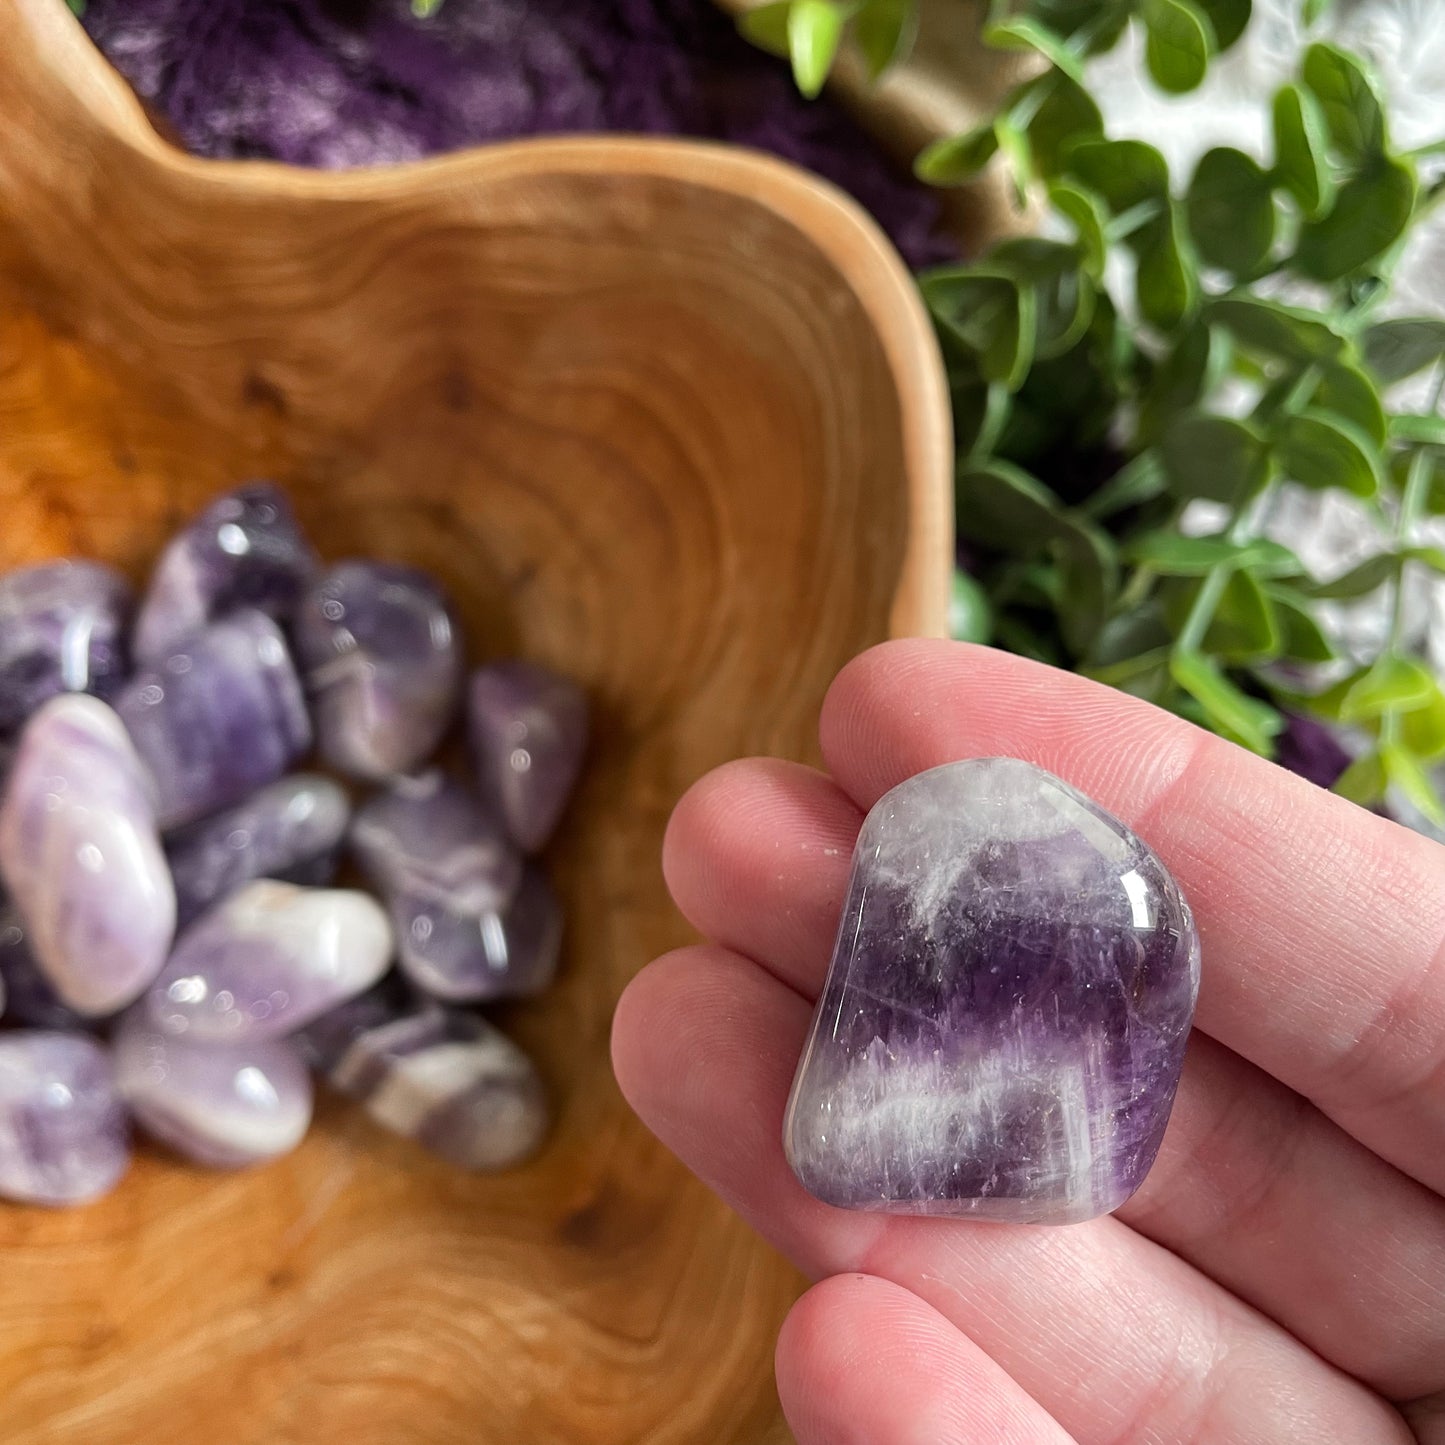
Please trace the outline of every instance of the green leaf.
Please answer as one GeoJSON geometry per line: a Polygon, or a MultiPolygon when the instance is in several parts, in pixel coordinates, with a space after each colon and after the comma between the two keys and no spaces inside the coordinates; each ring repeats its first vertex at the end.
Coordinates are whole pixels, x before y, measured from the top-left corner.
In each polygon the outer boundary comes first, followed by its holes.
{"type": "Polygon", "coordinates": [[[1261,297],[1235,296],[1212,300],[1205,308],[1206,320],[1224,327],[1242,350],[1263,356],[1307,362],[1339,355],[1347,343],[1314,313],[1261,297]]]}
{"type": "Polygon", "coordinates": [[[1060,513],[1058,499],[1039,481],[1020,468],[996,458],[984,465],[961,469],[956,484],[957,527],[964,536],[985,545],[1009,551],[1018,550],[1021,541],[1041,544],[1057,532],[1060,513]]]}
{"type": "Polygon", "coordinates": [[[1387,424],[1393,439],[1428,447],[1445,447],[1445,417],[1434,415],[1420,415],[1403,413],[1391,416],[1387,424]]]}
{"type": "Polygon", "coordinates": [[[920,279],[920,287],[937,321],[961,344],[975,354],[982,377],[1015,391],[1027,374],[1033,357],[1036,303],[1032,287],[1020,287],[1015,279],[978,268],[956,268],[928,273],[920,279]]]}
{"type": "Polygon", "coordinates": [[[1396,573],[1397,561],[1393,554],[1385,553],[1370,558],[1332,579],[1319,583],[1303,582],[1298,584],[1302,591],[1315,598],[1342,600],[1358,598],[1373,592],[1396,573]]]}
{"type": "Polygon", "coordinates": [[[1438,546],[1409,546],[1402,550],[1400,555],[1410,561],[1421,564],[1437,572],[1445,573],[1445,550],[1438,546]]]}
{"type": "Polygon", "coordinates": [[[1044,89],[1045,96],[1026,128],[1037,173],[1046,178],[1058,177],[1068,168],[1067,158],[1071,147],[1103,135],[1103,115],[1091,96],[1079,85],[1061,73],[1055,72],[1032,81],[1030,86],[1044,89]]]}
{"type": "Polygon", "coordinates": [[[1375,386],[1365,374],[1353,366],[1339,362],[1319,363],[1321,374],[1313,392],[1310,404],[1315,410],[1341,417],[1364,433],[1376,447],[1382,447],[1387,439],[1387,423],[1381,400],[1375,386]]]}
{"type": "Polygon", "coordinates": [[[1313,94],[1295,83],[1284,85],[1276,94],[1273,103],[1273,121],[1275,156],[1275,175],[1280,184],[1292,195],[1306,218],[1313,220],[1327,210],[1334,196],[1335,185],[1327,154],[1327,127],[1323,108],[1313,94]]]}
{"type": "Polygon", "coordinates": [[[1257,579],[1249,571],[1236,571],[1229,578],[1206,633],[1202,646],[1207,653],[1225,659],[1262,662],[1279,656],[1283,634],[1272,602],[1257,579]]]}
{"type": "Polygon", "coordinates": [[[1412,168],[1403,161],[1384,158],[1344,182],[1330,211],[1318,220],[1306,222],[1299,235],[1293,266],[1305,276],[1321,281],[1336,281],[1371,263],[1394,245],[1410,222],[1415,203],[1416,181],[1412,168]]]}
{"type": "Polygon", "coordinates": [[[1294,589],[1278,585],[1266,585],[1264,590],[1273,605],[1275,616],[1281,631],[1281,652],[1285,656],[1307,662],[1320,663],[1335,660],[1336,651],[1309,609],[1309,600],[1294,589]]]}
{"type": "Polygon", "coordinates": [[[1321,20],[1330,10],[1333,0],[1302,0],[1301,7],[1301,16],[1304,26],[1309,27],[1321,20]]]}
{"type": "Polygon", "coordinates": [[[1412,658],[1385,653],[1351,685],[1340,701],[1338,716],[1343,722],[1358,722],[1377,717],[1391,711],[1406,711],[1422,706],[1430,701],[1436,689],[1435,677],[1424,665],[1412,658]]]}
{"type": "Polygon", "coordinates": [[[1228,336],[1222,329],[1213,329],[1199,321],[1183,332],[1173,348],[1155,368],[1141,398],[1137,432],[1141,442],[1147,444],[1157,440],[1170,420],[1180,412],[1190,408],[1210,394],[1229,366],[1231,348],[1228,336]]]}
{"type": "Polygon", "coordinates": [[[1283,719],[1269,705],[1247,695],[1228,679],[1210,659],[1195,652],[1179,650],[1170,657],[1170,673],[1177,685],[1198,702],[1213,727],[1264,757],[1271,755],[1273,738],[1283,726],[1283,719]]]}
{"type": "Polygon", "coordinates": [[[1080,504],[1080,511],[1095,519],[1106,518],[1126,509],[1151,501],[1164,493],[1166,485],[1165,472],[1157,454],[1151,450],[1140,453],[1080,504]]]}
{"type": "Polygon", "coordinates": [[[774,0],[739,14],[737,22],[739,31],[756,46],[785,59],[790,55],[789,36],[789,17],[792,7],[792,0],[774,0]]]}
{"type": "Polygon", "coordinates": [[[1380,749],[1380,755],[1389,784],[1395,788],[1425,817],[1438,826],[1445,826],[1445,802],[1417,758],[1399,743],[1384,743],[1380,749]]]}
{"type": "Polygon", "coordinates": [[[1084,655],[1102,625],[1117,589],[1118,561],[1112,542],[1100,529],[1066,515],[1066,526],[1061,532],[1056,545],[1063,588],[1062,605],[1058,613],[1060,629],[1066,643],[1076,658],[1084,655]]]}
{"type": "Polygon", "coordinates": [[[1257,496],[1268,483],[1271,472],[1270,447],[1264,436],[1246,421],[1196,412],[1185,412],[1168,425],[1159,449],[1170,490],[1182,499],[1202,498],[1239,506],[1257,496]]]}
{"type": "Polygon", "coordinates": [[[975,578],[960,568],[954,568],[949,609],[949,634],[955,640],[986,644],[991,639],[993,628],[992,611],[986,591],[975,578]]]}
{"type": "Polygon", "coordinates": [[[1318,98],[1323,110],[1327,130],[1336,148],[1347,162],[1358,165],[1383,154],[1387,145],[1384,116],[1374,83],[1364,65],[1358,58],[1331,44],[1317,41],[1307,48],[1302,68],[1304,85],[1318,98]]]}
{"type": "Polygon", "coordinates": [[[1171,530],[1160,530],[1134,539],[1124,547],[1122,555],[1128,560],[1165,575],[1184,577],[1201,577],[1217,567],[1226,565],[1251,570],[1262,576],[1294,574],[1300,569],[1299,560],[1291,550],[1275,542],[1259,538],[1238,544],[1223,537],[1190,537],[1171,530]]]}
{"type": "Polygon", "coordinates": [[[1084,187],[1068,181],[1058,180],[1050,183],[1048,193],[1051,206],[1073,224],[1085,267],[1096,277],[1102,277],[1107,257],[1107,245],[1105,234],[1108,216],[1101,199],[1084,187]]]}
{"type": "Polygon", "coordinates": [[[876,80],[892,66],[906,59],[916,39],[918,23],[917,0],[867,0],[854,21],[854,37],[867,67],[870,79],[876,80]]]}
{"type": "Polygon", "coordinates": [[[1103,198],[1112,213],[1117,215],[1147,202],[1167,203],[1169,192],[1169,176],[1167,164],[1159,151],[1146,143],[1134,140],[1083,140],[1073,146],[1067,157],[1069,170],[1075,177],[1103,198]]]}
{"type": "Polygon", "coordinates": [[[1252,14],[1252,0],[1194,0],[1197,7],[1208,20],[1212,29],[1217,51],[1222,53],[1234,45],[1246,29],[1252,14]]]}
{"type": "Polygon", "coordinates": [[[1400,318],[1379,323],[1369,328],[1362,337],[1365,362],[1383,383],[1388,384],[1402,380],[1445,358],[1445,320],[1430,318],[1400,318]]]}
{"type": "Polygon", "coordinates": [[[1437,685],[1431,698],[1422,706],[1403,712],[1399,720],[1401,742],[1417,757],[1431,764],[1445,758],[1445,692],[1437,685]]]}
{"type": "Polygon", "coordinates": [[[1238,277],[1252,275],[1264,265],[1274,244],[1276,217],[1271,179],[1249,155],[1231,147],[1217,147],[1206,152],[1199,162],[1189,186],[1185,202],[1190,232],[1202,259],[1238,277]]]}
{"type": "Polygon", "coordinates": [[[1184,227],[1178,207],[1171,204],[1169,211],[1145,228],[1148,239],[1139,254],[1136,272],[1136,298],[1143,317],[1165,333],[1172,331],[1194,311],[1199,299],[1199,286],[1183,237],[1184,227]]]}
{"type": "Polygon", "coordinates": [[[1379,486],[1378,453],[1365,433],[1345,420],[1325,413],[1307,410],[1297,415],[1280,418],[1274,434],[1276,453],[1283,474],[1289,479],[1314,489],[1337,487],[1364,498],[1375,496],[1379,486]]]}
{"type": "Polygon", "coordinates": [[[1000,242],[989,254],[986,264],[1015,278],[1019,285],[1033,288],[1036,299],[1036,332],[1035,355],[1043,359],[1059,356],[1071,349],[1085,333],[1092,319],[1096,296],[1092,280],[1081,271],[1078,250],[1070,245],[1034,237],[1018,237],[1000,242]]]}
{"type": "Polygon", "coordinates": [[[796,86],[804,95],[812,99],[820,93],[834,62],[849,12],[848,8],[831,0],[792,0],[788,21],[788,40],[796,86]]]}
{"type": "Polygon", "coordinates": [[[999,150],[999,140],[994,124],[989,122],[961,135],[943,138],[932,143],[923,150],[915,160],[914,170],[919,179],[936,186],[961,185],[977,176],[999,150]]]}
{"type": "MultiPolygon", "coordinates": [[[[1086,54],[1097,54],[1112,49],[1127,22],[1129,8],[1116,0],[1028,0],[1027,9],[1036,19],[1067,39],[1075,40],[1081,32],[1087,32],[1086,54]]],[[[1004,12],[1014,6],[995,6],[1004,12]]]]}
{"type": "Polygon", "coordinates": [[[1063,37],[1038,20],[1025,14],[986,25],[983,31],[983,42],[997,49],[1012,51],[1033,51],[1041,55],[1066,76],[1079,83],[1083,83],[1083,66],[1080,56],[1071,50],[1063,37]]]}
{"type": "Polygon", "coordinates": [[[1373,752],[1356,759],[1335,782],[1331,791],[1363,807],[1371,807],[1380,801],[1384,794],[1387,781],[1383,764],[1378,754],[1373,752]]]}
{"type": "Polygon", "coordinates": [[[1196,89],[1203,80],[1207,70],[1209,58],[1216,48],[1211,26],[1198,7],[1187,0],[1143,0],[1141,13],[1147,31],[1146,62],[1150,75],[1158,86],[1168,94],[1182,94],[1196,89]]]}
{"type": "Polygon", "coordinates": [[[1025,132],[1013,123],[1006,114],[996,118],[994,125],[999,147],[1007,160],[1007,173],[1013,192],[1017,209],[1021,212],[1028,208],[1030,200],[1030,191],[1035,179],[1032,152],[1025,132]]]}

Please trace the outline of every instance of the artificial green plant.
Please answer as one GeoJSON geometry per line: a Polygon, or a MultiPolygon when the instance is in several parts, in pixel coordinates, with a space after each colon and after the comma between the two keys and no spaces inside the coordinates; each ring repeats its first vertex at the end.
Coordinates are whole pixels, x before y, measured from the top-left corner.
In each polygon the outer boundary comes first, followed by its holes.
{"type": "MultiPolygon", "coordinates": [[[[1084,64],[1138,26],[1151,80],[1169,94],[1198,87],[1213,56],[1236,42],[1251,20],[1251,0],[995,0],[982,36],[990,46],[1037,53],[1039,72],[1016,86],[981,126],[930,146],[917,160],[918,175],[939,186],[965,184],[990,163],[1006,165],[1020,204],[1039,202],[1052,234],[1004,240],[974,263],[929,271],[919,279],[938,328],[952,390],[958,444],[957,515],[969,566],[955,580],[955,632],[1087,673],[1185,715],[1267,756],[1289,709],[1360,728],[1375,739],[1336,787],[1364,804],[1395,788],[1438,823],[1445,811],[1429,772],[1445,758],[1445,690],[1405,641],[1402,581],[1414,566],[1445,572],[1445,551],[1418,543],[1419,519],[1445,513],[1445,320],[1379,318],[1405,237],[1443,188],[1420,174],[1445,144],[1400,152],[1373,77],[1358,57],[1322,40],[1304,50],[1296,77],[1269,98],[1273,152],[1264,163],[1230,146],[1210,149],[1180,186],[1159,151],[1141,139],[1108,137],[1084,64]],[[1394,540],[1390,549],[1337,578],[1315,579],[1288,548],[1255,534],[1269,492],[1283,482],[1346,491],[1377,510],[1394,540]],[[1322,599],[1362,598],[1382,588],[1394,595],[1393,624],[1380,655],[1325,688],[1310,683],[1335,656],[1315,606],[1322,599]],[[1430,405],[1416,414],[1387,404],[1391,385],[1427,369],[1434,374],[1430,405]],[[1180,516],[1198,498],[1215,503],[1222,519],[1212,535],[1185,535],[1180,516]],[[1309,303],[1281,301],[1282,283],[1291,282],[1309,303]]],[[[744,17],[748,36],[791,57],[801,89],[816,93],[850,29],[876,75],[907,53],[915,27],[913,0],[780,0],[744,17]]]]}

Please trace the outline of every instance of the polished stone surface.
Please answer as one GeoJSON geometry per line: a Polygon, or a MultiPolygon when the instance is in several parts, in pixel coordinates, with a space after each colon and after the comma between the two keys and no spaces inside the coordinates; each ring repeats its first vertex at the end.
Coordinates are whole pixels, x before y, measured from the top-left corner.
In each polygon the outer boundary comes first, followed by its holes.
{"type": "Polygon", "coordinates": [[[285,1155],[302,1141],[312,1118],[313,1091],[309,1069],[294,1045],[284,1040],[197,1044],[165,1034],[153,1026],[141,1007],[128,1011],[117,1028],[113,1043],[116,1083],[121,1096],[144,1131],[188,1160],[217,1169],[239,1168],[285,1155]]]}
{"type": "Polygon", "coordinates": [[[413,770],[430,756],[451,723],[458,705],[463,663],[462,637],[446,596],[433,578],[409,566],[353,559],[334,566],[322,576],[303,601],[295,626],[296,647],[313,697],[321,756],[331,767],[355,777],[379,781],[413,770]]]}
{"type": "Polygon", "coordinates": [[[476,1172],[501,1169],[523,1162],[540,1148],[548,1126],[548,1108],[542,1084],[529,1058],[501,1032],[481,1018],[433,1004],[408,1005],[393,987],[385,987],[312,1024],[298,1039],[304,1051],[339,1091],[360,1101],[372,1120],[417,1142],[462,1169],[476,1172]]]}
{"type": "Polygon", "coordinates": [[[318,558],[301,532],[287,497],[272,483],[253,482],[221,496],[172,539],[159,559],[137,617],[133,644],[136,657],[150,662],[172,652],[192,633],[238,609],[257,609],[285,622],[319,569],[318,558]]]}
{"type": "Polygon", "coordinates": [[[351,830],[350,845],[366,877],[388,898],[410,897],[460,913],[474,915],[507,907],[521,880],[524,864],[496,819],[485,811],[466,788],[435,769],[416,778],[401,778],[359,807],[351,830]]]}
{"type": "Polygon", "coordinates": [[[351,816],[350,802],[342,787],[320,774],[297,773],[267,785],[242,802],[189,826],[168,839],[167,849],[177,894],[179,925],[185,926],[212,904],[255,879],[263,877],[321,887],[335,880],[343,841],[351,816]]]}
{"type": "Polygon", "coordinates": [[[0,1198],[31,1204],[70,1205],[87,1202],[108,1193],[125,1173],[129,1161],[128,1128],[124,1109],[115,1088],[111,1061],[104,1046],[86,1035],[39,1031],[16,1031],[0,1034],[0,1198]]]}
{"type": "Polygon", "coordinates": [[[791,1165],[806,1189],[827,1203],[849,1208],[1051,1223],[1080,1221],[1119,1207],[1141,1183],[1159,1148],[1179,1078],[1199,981],[1199,944],[1192,917],[1178,886],[1153,851],[1116,819],[1061,781],[1019,759],[993,758],[954,763],[911,778],[886,795],[869,814],[859,838],[836,948],[788,1103],[784,1143],[791,1165]]]}
{"type": "Polygon", "coordinates": [[[131,1001],[153,980],[164,961],[174,932],[175,894],[159,840],[145,772],[117,715],[105,703],[81,693],[53,698],[26,724],[0,811],[0,871],[29,935],[29,944],[48,982],[68,1006],[87,1015],[110,1014],[131,1001]]]}
{"type": "Polygon", "coordinates": [[[556,975],[563,933],[563,912],[542,871],[529,865],[510,904],[503,910],[459,913],[413,893],[398,893],[391,907],[401,970],[420,990],[443,1001],[465,1003],[534,996],[546,989],[556,975]]]}
{"type": "Polygon", "coordinates": [[[153,778],[161,826],[168,831],[238,801],[282,775],[310,746],[312,735],[305,700],[283,636],[272,618],[254,610],[241,611],[191,637],[138,673],[117,697],[116,706],[153,778]]]}
{"type": "Polygon", "coordinates": [[[574,682],[537,665],[510,660],[480,668],[471,675],[467,696],[468,732],[481,795],[505,821],[511,836],[524,851],[536,852],[550,838],[575,787],[587,745],[589,710],[585,694],[574,682]]]}
{"type": "Polygon", "coordinates": [[[284,1036],[376,983],[392,962],[392,931],[378,903],[356,890],[310,889],[279,881],[257,879],[219,903],[182,933],[163,972],[145,998],[151,1022],[167,1034],[202,1042],[247,1042],[284,1036]]]}
{"type": "Polygon", "coordinates": [[[119,687],[129,669],[125,632],[134,601],[129,583],[113,568],[84,560],[60,560],[22,568],[0,576],[0,734],[15,731],[42,704],[61,692],[89,692],[107,698],[119,687]]]}
{"type": "Polygon", "coordinates": [[[6,1000],[2,1015],[8,1022],[46,1030],[76,1031],[86,1029],[94,1020],[73,1010],[63,1002],[45,977],[34,957],[29,942],[27,929],[14,906],[7,903],[0,910],[0,991],[6,1000]]]}

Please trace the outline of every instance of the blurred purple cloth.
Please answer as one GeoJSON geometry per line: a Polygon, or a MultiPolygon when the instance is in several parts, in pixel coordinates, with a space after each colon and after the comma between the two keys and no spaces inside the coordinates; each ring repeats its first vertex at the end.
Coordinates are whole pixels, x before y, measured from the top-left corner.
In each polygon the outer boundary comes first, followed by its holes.
{"type": "Polygon", "coordinates": [[[748,45],[709,0],[447,0],[429,21],[413,17],[405,0],[90,0],[83,22],[96,43],[193,152],[212,157],[270,157],[301,165],[336,168],[401,161],[475,144],[524,135],[609,131],[697,136],[736,142],[784,156],[844,187],[875,215],[910,263],[919,267],[957,254],[939,230],[936,198],[890,161],[858,126],[829,99],[808,103],[796,93],[786,66],[748,45]]]}

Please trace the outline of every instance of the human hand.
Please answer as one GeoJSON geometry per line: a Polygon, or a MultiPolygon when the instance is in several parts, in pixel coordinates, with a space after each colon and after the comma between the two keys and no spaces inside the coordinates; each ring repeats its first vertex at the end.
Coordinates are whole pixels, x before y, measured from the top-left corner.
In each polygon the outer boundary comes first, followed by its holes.
{"type": "Polygon", "coordinates": [[[666,1145],[818,1283],[795,1306],[777,1343],[778,1390],[800,1445],[1364,1445],[1445,1444],[1445,848],[1355,807],[1149,705],[1072,675],[962,643],[902,642],[875,648],[842,671],[820,719],[828,776],[776,759],[732,763],[700,781],[677,807],[664,850],[667,881],[683,913],[710,941],[651,963],[623,995],[613,1030],[614,1067],[627,1099],[666,1145]],[[866,809],[901,779],[951,759],[1002,754],[1029,759],[1076,785],[1151,842],[1185,889],[1201,929],[1204,968],[1195,1031],[1163,1149],[1143,1188],[1114,1215],[1064,1229],[848,1213],[814,1201],[791,1176],[781,1145],[783,1107],[833,941],[855,838],[866,809]]]}

